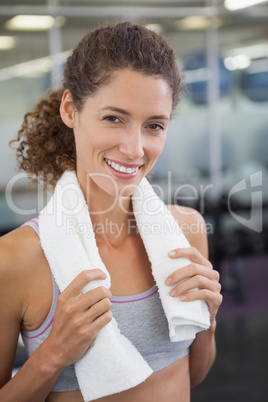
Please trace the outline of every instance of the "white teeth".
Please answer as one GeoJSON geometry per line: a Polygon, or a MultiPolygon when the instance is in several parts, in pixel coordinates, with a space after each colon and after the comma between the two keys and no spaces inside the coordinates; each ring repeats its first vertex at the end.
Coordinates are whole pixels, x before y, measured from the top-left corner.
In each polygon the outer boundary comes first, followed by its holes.
{"type": "Polygon", "coordinates": [[[137,172],[139,168],[137,167],[132,168],[128,168],[122,165],[117,164],[114,162],[110,161],[110,160],[105,158],[106,163],[111,166],[111,167],[117,171],[130,174],[133,173],[137,172]]]}

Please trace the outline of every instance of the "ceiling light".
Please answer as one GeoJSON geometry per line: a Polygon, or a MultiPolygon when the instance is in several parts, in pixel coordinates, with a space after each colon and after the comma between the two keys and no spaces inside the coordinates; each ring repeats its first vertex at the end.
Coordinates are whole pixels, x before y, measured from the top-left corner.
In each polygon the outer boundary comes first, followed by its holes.
{"type": "Polygon", "coordinates": [[[202,16],[191,16],[187,17],[177,21],[176,23],[177,27],[181,30],[193,30],[206,29],[209,24],[209,22],[207,18],[202,16]]]}
{"type": "Polygon", "coordinates": [[[233,57],[226,57],[224,60],[224,64],[227,69],[231,71],[236,70],[236,68],[235,61],[233,57]]]}
{"type": "Polygon", "coordinates": [[[5,29],[9,30],[30,31],[39,31],[48,30],[53,27],[55,23],[55,19],[51,16],[47,15],[18,15],[8,20],[4,25],[5,29]]]}
{"type": "Polygon", "coordinates": [[[16,38],[11,36],[0,36],[0,50],[6,50],[14,48],[16,46],[17,42],[16,38]]]}
{"type": "Polygon", "coordinates": [[[232,11],[245,8],[248,7],[267,1],[268,0],[225,0],[224,4],[225,8],[232,11]]]}
{"type": "Polygon", "coordinates": [[[241,54],[231,57],[227,57],[224,59],[224,63],[225,67],[229,70],[244,69],[248,68],[250,66],[251,62],[250,58],[246,55],[245,54],[241,54]]]}
{"type": "MultiPolygon", "coordinates": [[[[178,29],[183,31],[190,30],[203,30],[207,28],[211,25],[211,20],[206,17],[202,16],[190,16],[176,21],[175,23],[178,29]]],[[[218,27],[221,27],[223,24],[222,20],[218,19],[217,17],[216,22],[218,27]]]]}

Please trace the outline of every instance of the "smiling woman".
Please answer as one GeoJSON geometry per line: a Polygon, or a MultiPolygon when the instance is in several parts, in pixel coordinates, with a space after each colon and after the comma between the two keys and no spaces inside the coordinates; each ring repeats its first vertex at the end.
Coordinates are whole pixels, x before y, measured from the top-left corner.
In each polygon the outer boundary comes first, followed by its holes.
{"type": "Polygon", "coordinates": [[[60,109],[62,121],[69,127],[73,129],[75,139],[77,163],[76,170],[82,188],[86,188],[88,175],[98,187],[98,191],[102,189],[114,197],[116,188],[117,194],[129,196],[132,189],[128,186],[128,191],[123,190],[126,180],[131,180],[131,185],[138,185],[139,181],[151,171],[164,146],[168,124],[172,109],[172,91],[164,79],[147,75],[127,69],[122,70],[113,72],[108,83],[98,89],[96,93],[85,101],[83,108],[80,112],[76,110],[70,90],[66,90],[63,95],[60,109]],[[116,186],[112,182],[116,179],[116,186]]]}
{"type": "MultiPolygon", "coordinates": [[[[45,183],[55,184],[59,178],[66,169],[76,170],[76,150],[72,127],[65,125],[58,112],[64,90],[70,95],[66,100],[71,99],[73,106],[77,112],[82,112],[87,100],[94,97],[99,91],[101,87],[104,92],[107,83],[111,82],[115,73],[127,69],[129,74],[133,72],[138,72],[145,76],[153,78],[156,85],[160,76],[164,82],[164,86],[169,88],[173,110],[178,103],[182,82],[177,66],[176,55],[173,49],[156,33],[141,26],[133,26],[129,23],[117,24],[119,25],[101,28],[87,34],[76,47],[67,61],[62,88],[57,91],[51,93],[47,99],[41,99],[33,111],[25,115],[24,122],[17,138],[20,144],[17,151],[20,168],[28,172],[32,180],[38,180],[41,174],[45,176],[45,183]]],[[[105,112],[100,110],[103,119],[115,122],[114,113],[121,108],[121,116],[126,118],[128,113],[122,99],[120,104],[115,92],[111,103],[102,104],[98,108],[111,107],[105,112]]],[[[149,95],[147,91],[152,89],[139,86],[139,101],[145,105],[146,99],[149,95]]],[[[130,81],[125,83],[125,90],[129,91],[130,81]]],[[[164,119],[170,119],[170,109],[164,119]]],[[[148,121],[148,124],[157,123],[154,121],[148,121]]],[[[156,113],[162,115],[163,111],[156,113]]],[[[155,113],[148,117],[154,117],[155,113]]]]}
{"type": "Polygon", "coordinates": [[[156,197],[146,179],[163,149],[172,111],[179,101],[181,82],[175,53],[161,36],[141,26],[126,22],[97,29],[84,37],[67,60],[62,88],[39,101],[34,110],[26,114],[16,140],[19,165],[35,182],[41,177],[46,184],[55,186],[53,196],[38,217],[0,239],[0,303],[3,308],[0,315],[0,399],[9,402],[39,401],[74,402],[97,400],[104,402],[190,401],[190,388],[200,383],[206,376],[215,358],[215,341],[216,315],[221,302],[219,277],[207,259],[207,241],[202,218],[195,210],[166,206],[157,198],[158,209],[150,212],[147,201],[156,197]],[[18,337],[21,332],[29,358],[12,380],[12,369],[18,337]],[[142,233],[137,205],[144,214],[143,221],[147,237],[158,240],[150,258],[142,233]],[[196,225],[200,230],[184,234],[180,227],[196,225]],[[163,306],[162,301],[173,307],[174,323],[163,306]],[[158,277],[154,270],[154,258],[158,265],[158,277]],[[158,233],[153,233],[154,223],[158,223],[158,233]],[[163,244],[164,254],[158,259],[163,244]],[[139,196],[146,187],[143,198],[139,196]],[[178,329],[177,322],[183,323],[178,329]]]}

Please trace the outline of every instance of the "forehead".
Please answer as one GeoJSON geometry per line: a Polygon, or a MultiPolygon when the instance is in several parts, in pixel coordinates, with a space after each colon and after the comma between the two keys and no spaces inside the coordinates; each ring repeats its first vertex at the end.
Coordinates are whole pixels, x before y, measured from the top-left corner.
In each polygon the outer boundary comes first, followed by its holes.
{"type": "Polygon", "coordinates": [[[103,108],[107,105],[111,105],[120,108],[129,109],[130,112],[139,110],[150,111],[154,114],[165,113],[169,116],[171,114],[172,106],[172,92],[167,82],[161,77],[147,75],[131,70],[120,70],[112,73],[108,81],[102,86],[101,86],[93,97],[88,98],[87,102],[92,106],[94,105],[99,108],[103,108]]]}

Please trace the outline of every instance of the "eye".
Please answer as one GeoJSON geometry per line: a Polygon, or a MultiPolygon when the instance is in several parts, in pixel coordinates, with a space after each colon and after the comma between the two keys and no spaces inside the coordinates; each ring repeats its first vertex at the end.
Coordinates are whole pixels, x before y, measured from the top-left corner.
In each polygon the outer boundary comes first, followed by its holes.
{"type": "Polygon", "coordinates": [[[110,121],[108,122],[116,123],[120,122],[120,119],[118,117],[111,115],[107,116],[105,116],[103,120],[110,121]]]}
{"type": "Polygon", "coordinates": [[[153,123],[147,126],[147,127],[154,131],[162,131],[164,130],[164,126],[161,125],[157,123],[153,123]]]}

